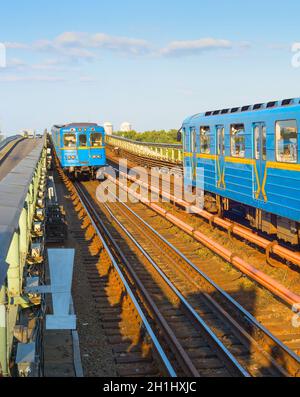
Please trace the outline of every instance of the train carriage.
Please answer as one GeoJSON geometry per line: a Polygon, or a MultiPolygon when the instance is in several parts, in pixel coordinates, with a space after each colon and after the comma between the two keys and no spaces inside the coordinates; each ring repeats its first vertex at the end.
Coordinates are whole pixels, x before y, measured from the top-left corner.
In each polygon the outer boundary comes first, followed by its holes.
{"type": "Polygon", "coordinates": [[[51,132],[53,144],[58,158],[63,169],[76,179],[80,176],[86,175],[93,179],[96,177],[97,170],[106,165],[105,138],[105,131],[103,127],[93,123],[73,123],[70,124],[53,127],[51,132]]]}
{"type": "Polygon", "coordinates": [[[226,210],[246,218],[252,226],[271,235],[277,235],[279,239],[295,244],[299,244],[300,234],[300,166],[299,130],[300,122],[300,99],[287,99],[287,100],[208,112],[190,117],[185,120],[182,127],[184,151],[185,183],[195,187],[197,170],[204,169],[205,206],[208,211],[222,213],[226,210]]]}

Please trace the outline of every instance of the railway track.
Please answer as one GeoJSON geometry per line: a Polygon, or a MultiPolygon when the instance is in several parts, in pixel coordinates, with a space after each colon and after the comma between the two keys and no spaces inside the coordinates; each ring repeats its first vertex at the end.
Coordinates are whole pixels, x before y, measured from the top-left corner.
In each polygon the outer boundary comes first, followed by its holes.
{"type": "MultiPolygon", "coordinates": [[[[89,352],[99,349],[97,342],[109,344],[112,350],[114,362],[114,375],[122,377],[151,376],[176,376],[176,373],[154,333],[151,325],[143,312],[139,303],[136,299],[127,280],[125,279],[113,252],[113,247],[106,244],[97,226],[89,209],[77,193],[74,186],[69,179],[64,176],[63,172],[59,170],[60,177],[71,195],[76,221],[71,218],[72,235],[80,245],[78,256],[86,274],[94,302],[89,301],[90,309],[97,312],[100,317],[100,323],[96,322],[96,327],[103,326],[106,339],[98,340],[96,328],[93,335],[89,335],[86,341],[81,342],[89,352]]],[[[84,372],[90,376],[97,374],[97,368],[86,368],[84,372]]],[[[86,313],[87,307],[83,309],[86,313]]]]}
{"type": "Polygon", "coordinates": [[[116,153],[118,157],[126,159],[142,167],[157,168],[169,170],[175,175],[179,176],[183,176],[183,165],[178,163],[171,163],[167,161],[152,158],[148,158],[142,157],[130,152],[123,149],[116,148],[110,145],[107,145],[108,150],[112,153],[116,153]]]}
{"type": "Polygon", "coordinates": [[[147,308],[149,316],[159,325],[156,331],[162,340],[162,344],[167,351],[166,354],[170,359],[177,375],[194,376],[248,376],[248,372],[239,364],[220,340],[214,334],[196,311],[163,273],[155,262],[151,260],[146,251],[139,247],[140,252],[136,254],[124,246],[120,236],[114,230],[110,231],[95,210],[93,203],[80,186],[76,183],[76,188],[81,198],[88,207],[97,226],[109,238],[109,242],[117,253],[118,259],[122,261],[124,271],[127,278],[132,280],[136,292],[147,308]],[[140,268],[140,261],[139,254],[143,255],[148,263],[148,268],[140,268]],[[151,275],[149,266],[154,267],[157,274],[154,274],[155,284],[151,275]],[[162,298],[166,294],[163,303],[162,298]],[[160,286],[162,280],[164,285],[160,286]],[[210,345],[214,346],[212,350],[210,345]],[[198,362],[197,366],[194,361],[198,362]],[[161,292],[162,287],[164,292],[161,292]]]}
{"type": "Polygon", "coordinates": [[[144,302],[151,319],[155,318],[159,325],[157,333],[161,334],[161,325],[164,330],[173,330],[173,335],[163,338],[163,345],[167,346],[167,354],[176,369],[176,374],[192,376],[297,376],[299,369],[298,357],[260,325],[256,320],[202,273],[183,255],[158,234],[127,206],[121,203],[106,205],[104,210],[108,218],[100,217],[99,212],[95,210],[95,203],[81,185],[76,184],[77,190],[97,225],[109,239],[115,250],[129,280],[133,280],[134,287],[138,292],[139,299],[144,302]],[[129,229],[140,222],[137,233],[144,241],[144,249],[129,229]],[[126,235],[125,241],[114,228],[110,230],[112,219],[126,235]],[[260,344],[253,338],[256,333],[260,335],[260,344]],[[148,241],[155,242],[157,253],[153,254],[153,244],[148,241]],[[228,311],[224,310],[224,298],[227,302],[228,311]],[[221,300],[223,307],[218,301],[217,294],[221,300]],[[162,291],[166,301],[162,302],[162,291]],[[144,266],[140,265],[142,255],[144,266]],[[164,308],[162,312],[157,308],[164,308]]]}
{"type": "MultiPolygon", "coordinates": [[[[204,245],[210,249],[205,249],[202,244],[197,243],[199,239],[194,239],[194,233],[195,227],[181,220],[181,212],[178,213],[179,217],[173,215],[175,207],[166,211],[160,205],[152,204],[143,197],[139,198],[134,189],[134,194],[138,200],[142,200],[142,203],[132,205],[146,221],[151,224],[154,229],[160,231],[165,238],[182,251],[206,274],[233,296],[239,303],[249,311],[287,346],[299,356],[300,350],[300,337],[299,328],[293,322],[295,315],[291,309],[291,302],[299,302],[299,295],[279,283],[273,278],[255,268],[252,269],[252,277],[247,279],[244,272],[239,269],[230,268],[226,263],[216,257],[214,253],[219,251],[222,247],[215,239],[208,238],[209,244],[204,245]],[[259,275],[255,283],[253,275],[259,275]],[[203,254],[207,261],[200,260],[203,254]],[[267,282],[259,282],[260,279],[267,282]],[[188,234],[193,238],[188,238],[188,234]]],[[[258,265],[261,257],[265,260],[262,254],[255,253],[254,259],[258,265]]],[[[215,234],[216,230],[208,226],[209,232],[215,234]]],[[[233,254],[228,254],[227,262],[231,259],[233,254]]],[[[241,241],[239,246],[246,249],[241,241]]],[[[236,250],[234,256],[239,261],[236,250]]],[[[126,187],[127,192],[133,191],[126,187]]],[[[183,218],[190,216],[185,213],[183,218]]],[[[115,181],[119,187],[119,181],[115,181]]]]}
{"type": "MultiPolygon", "coordinates": [[[[145,259],[146,257],[147,271],[138,260],[136,264],[136,273],[145,272],[140,277],[146,280],[146,275],[151,274],[155,270],[169,287],[174,288],[185,302],[180,302],[179,306],[186,312],[188,306],[199,315],[206,325],[222,344],[227,351],[246,372],[252,376],[272,376],[285,375],[297,376],[299,369],[299,358],[278,340],[236,302],[202,272],[183,254],[158,233],[137,214],[124,203],[116,202],[105,206],[108,213],[108,226],[115,221],[138,251],[142,248],[145,259]]],[[[117,244],[126,251],[127,245],[119,239],[117,244]]],[[[182,324],[182,314],[180,311],[179,319],[173,323],[182,324]]],[[[215,353],[219,349],[213,345],[212,349],[215,353]]],[[[191,326],[188,327],[192,338],[193,332],[191,326]]],[[[159,296],[158,292],[153,292],[154,296],[159,296]]],[[[213,365],[218,365],[216,361],[212,360],[213,365]]],[[[131,265],[135,262],[130,258],[131,265]]],[[[161,305],[161,298],[158,303],[161,305]]],[[[206,348],[211,347],[210,343],[206,348]]],[[[151,288],[155,287],[151,283],[151,288]]],[[[192,351],[192,356],[196,353],[192,351]]]]}
{"type": "MultiPolygon", "coordinates": [[[[300,256],[299,252],[287,246],[282,245],[266,236],[259,235],[256,231],[250,229],[244,225],[230,219],[226,219],[198,208],[194,207],[191,209],[195,215],[198,215],[210,224],[227,232],[230,238],[234,235],[245,240],[261,249],[265,251],[268,262],[273,265],[272,258],[279,259],[291,267],[296,266],[296,267],[300,266],[300,256]]],[[[163,198],[169,200],[177,206],[185,210],[192,206],[183,200],[178,200],[174,195],[164,192],[161,188],[156,191],[163,198]]],[[[136,165],[151,167],[150,162],[149,165],[146,158],[144,163],[140,158],[138,161],[134,158],[138,156],[133,155],[132,157],[125,157],[130,161],[129,168],[133,167],[136,165]]],[[[114,168],[117,164],[115,154],[112,150],[108,150],[108,159],[114,168]]],[[[170,181],[171,192],[175,190],[176,181],[172,180],[170,181]]],[[[137,180],[132,176],[126,176],[129,180],[142,184],[144,183],[137,180]]],[[[181,173],[176,173],[177,176],[182,177],[181,173]]],[[[156,176],[152,176],[153,179],[157,178],[156,176]]],[[[169,169],[171,166],[169,163],[169,169]]]]}
{"type": "MultiPolygon", "coordinates": [[[[121,326],[116,320],[120,318],[120,313],[116,316],[116,309],[102,307],[106,316],[109,338],[111,343],[116,342],[116,355],[122,363],[121,375],[134,376],[138,373],[142,375],[170,375],[170,371],[166,371],[167,366],[162,359],[162,352],[173,371],[173,375],[200,376],[299,376],[299,357],[290,350],[258,322],[186,257],[126,205],[118,202],[98,207],[92,194],[88,193],[88,186],[96,184],[92,182],[84,186],[77,183],[73,187],[68,179],[67,184],[74,194],[75,188],[86,213],[101,240],[106,252],[110,252],[108,261],[106,253],[100,262],[107,265],[108,269],[99,271],[99,264],[89,260],[89,277],[91,285],[100,305],[103,297],[100,291],[106,285],[108,271],[114,263],[119,265],[118,273],[110,289],[116,299],[116,290],[126,281],[135,295],[135,302],[139,302],[159,343],[160,349],[153,345],[153,341],[147,344],[147,367],[144,362],[140,371],[138,363],[143,362],[143,349],[135,346],[131,352],[123,351],[124,345],[118,338],[114,341],[112,325],[121,326]]],[[[133,318],[128,317],[123,324],[124,331],[138,316],[134,304],[131,303],[131,312],[135,313],[133,318]]],[[[143,321],[138,321],[138,327],[144,328],[143,321]]],[[[79,199],[74,203],[80,207],[79,199]]],[[[95,246],[96,252],[100,248],[95,246]]]]}

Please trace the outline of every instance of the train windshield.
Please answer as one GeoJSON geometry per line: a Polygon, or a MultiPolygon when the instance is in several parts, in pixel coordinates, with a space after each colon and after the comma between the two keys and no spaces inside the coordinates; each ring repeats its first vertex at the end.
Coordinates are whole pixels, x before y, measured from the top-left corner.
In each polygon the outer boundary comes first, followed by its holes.
{"type": "Polygon", "coordinates": [[[76,135],[74,134],[69,133],[64,135],[64,146],[68,148],[75,148],[76,146],[76,135]]]}
{"type": "Polygon", "coordinates": [[[86,147],[87,145],[87,136],[85,134],[81,134],[80,136],[79,134],[79,146],[82,147],[86,147]]]}
{"type": "Polygon", "coordinates": [[[101,147],[103,144],[103,138],[101,133],[92,133],[90,137],[91,148],[92,147],[101,147]]]}

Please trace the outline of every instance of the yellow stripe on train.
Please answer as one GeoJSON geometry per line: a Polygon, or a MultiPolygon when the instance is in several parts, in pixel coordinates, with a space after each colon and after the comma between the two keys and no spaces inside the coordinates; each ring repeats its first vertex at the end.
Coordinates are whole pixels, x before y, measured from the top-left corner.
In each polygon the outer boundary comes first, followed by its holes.
{"type": "MultiPolygon", "coordinates": [[[[266,167],[270,169],[276,169],[294,171],[300,171],[300,164],[296,164],[277,162],[267,161],[266,163],[266,167]]],[[[224,158],[226,163],[233,163],[240,164],[253,165],[257,164],[255,159],[253,159],[230,157],[228,157],[228,156],[224,158]]],[[[216,155],[202,154],[197,154],[197,158],[207,159],[215,161],[220,157],[216,155]]],[[[185,153],[185,158],[189,158],[193,157],[193,153],[185,153]]]]}

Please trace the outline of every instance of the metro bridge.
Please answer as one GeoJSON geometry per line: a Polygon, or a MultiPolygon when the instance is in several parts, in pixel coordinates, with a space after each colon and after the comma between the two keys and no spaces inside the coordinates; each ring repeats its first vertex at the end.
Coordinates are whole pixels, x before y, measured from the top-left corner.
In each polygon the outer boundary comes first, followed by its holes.
{"type": "Polygon", "coordinates": [[[299,252],[278,242],[272,241],[232,219],[197,208],[173,195],[173,187],[182,182],[184,154],[180,145],[143,144],[114,136],[106,137],[106,147],[110,166],[115,169],[120,158],[127,158],[129,170],[137,165],[155,168],[159,179],[170,178],[172,187],[170,192],[164,191],[160,184],[155,193],[167,202],[154,203],[142,196],[134,186],[149,188],[132,173],[127,176],[127,185],[117,172],[115,178],[105,171],[105,181],[73,181],[63,172],[55,156],[49,137],[30,139],[14,136],[0,144],[0,372],[2,376],[113,376],[240,376],[300,376],[300,335],[296,327],[297,317],[291,309],[300,303],[299,290],[288,286],[299,281],[293,270],[300,265],[299,252]],[[124,203],[117,199],[107,203],[98,203],[96,197],[97,188],[109,180],[137,201],[124,203]],[[283,268],[287,279],[281,278],[283,268]]]}

